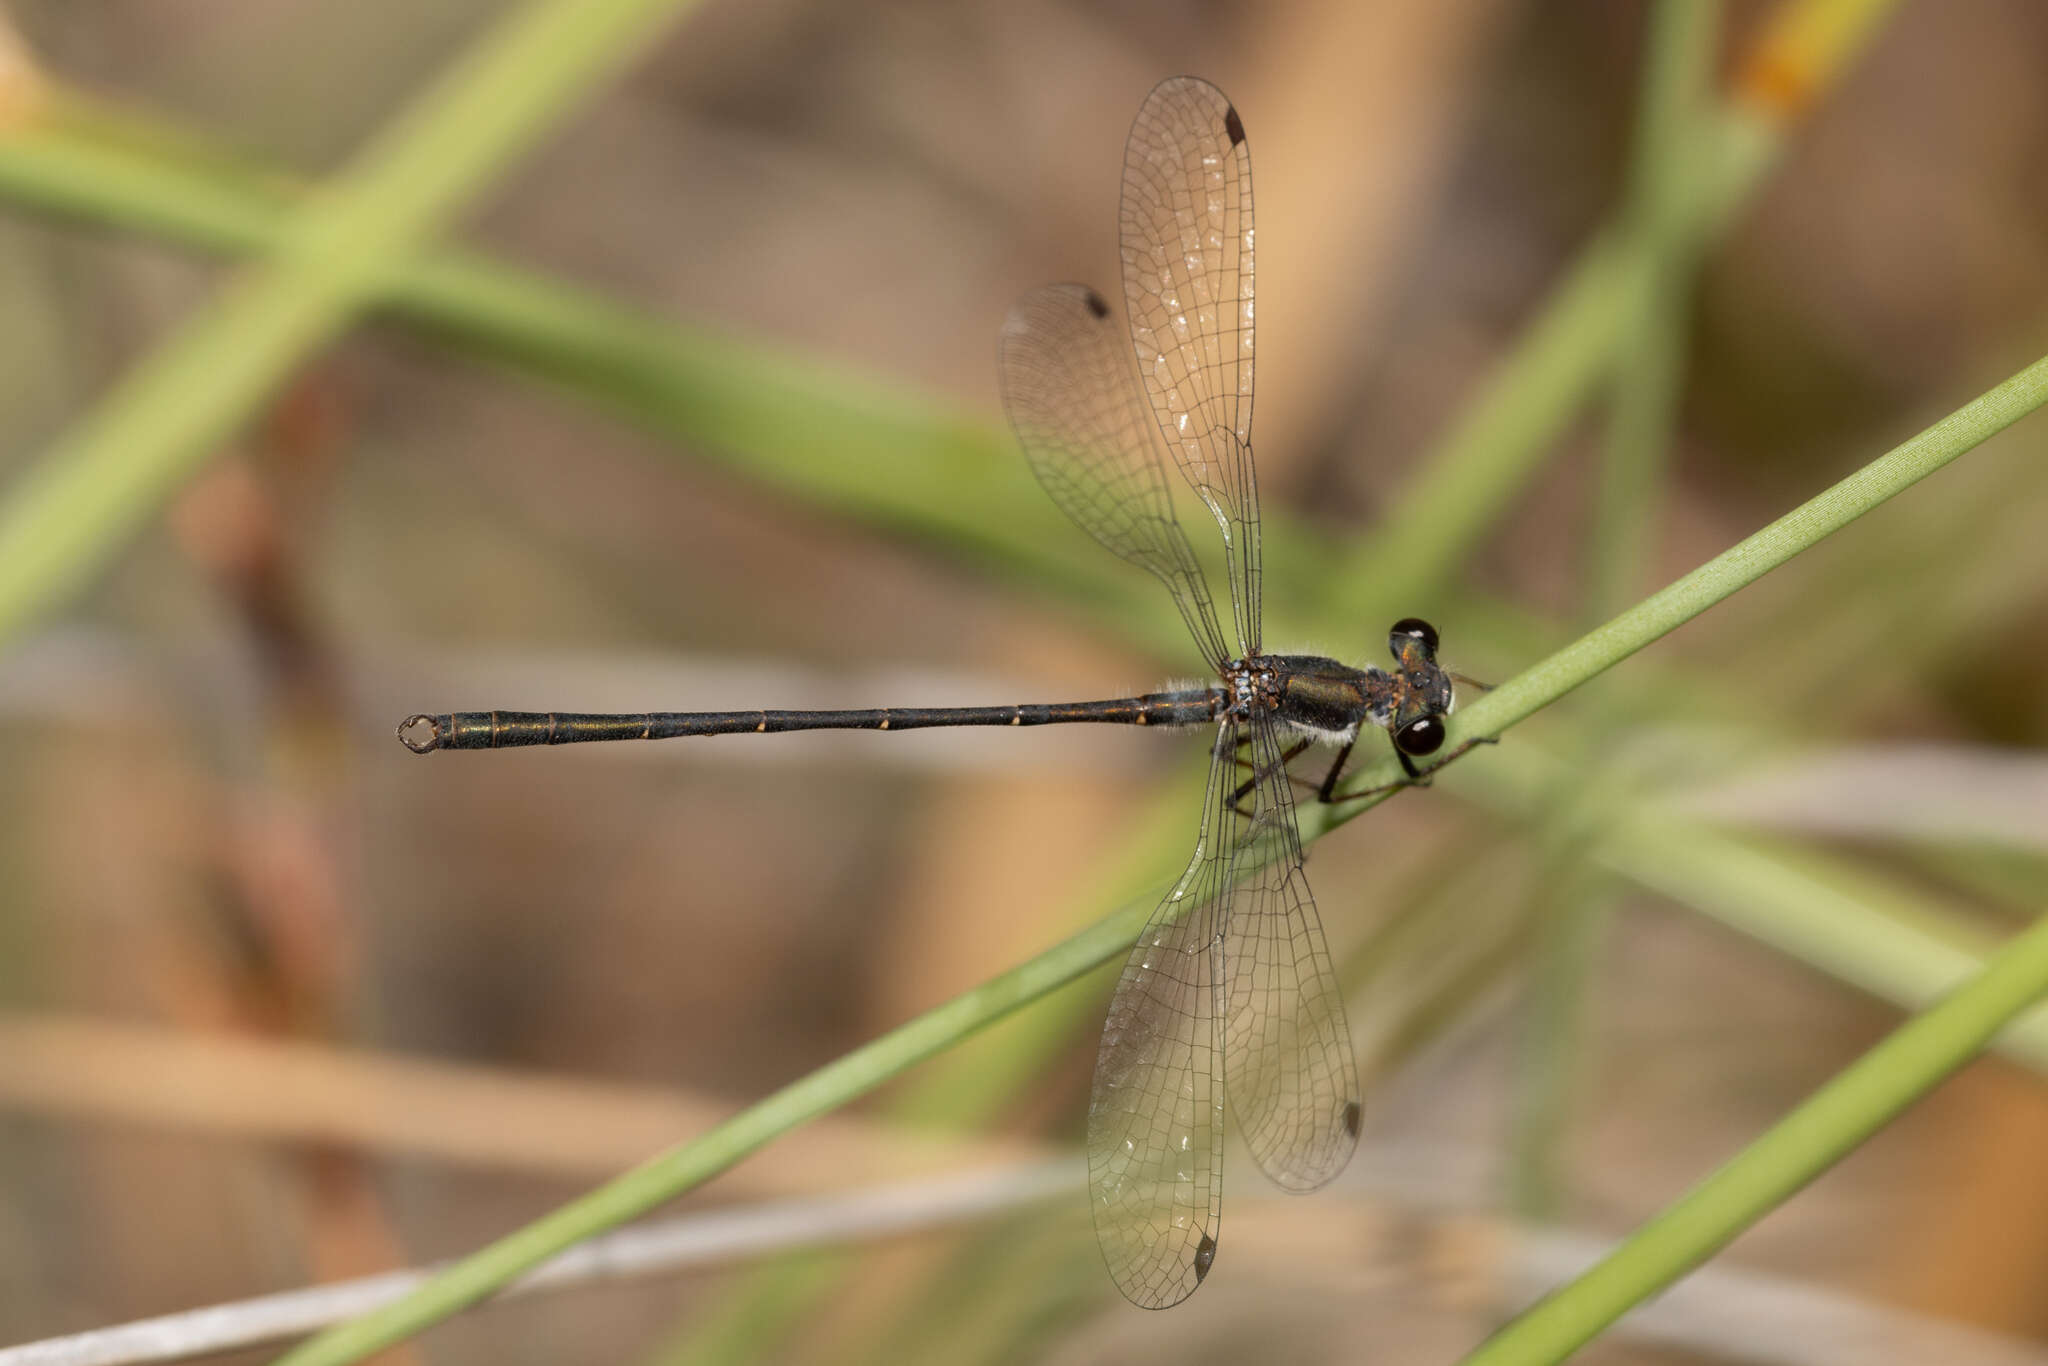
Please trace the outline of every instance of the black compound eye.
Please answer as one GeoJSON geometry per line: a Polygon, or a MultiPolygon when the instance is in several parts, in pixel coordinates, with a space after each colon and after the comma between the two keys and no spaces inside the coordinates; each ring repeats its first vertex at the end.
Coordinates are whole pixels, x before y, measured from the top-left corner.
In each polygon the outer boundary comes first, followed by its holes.
{"type": "Polygon", "coordinates": [[[1392,627],[1390,635],[1396,639],[1406,637],[1420,642],[1426,654],[1433,658],[1437,650],[1439,641],[1437,630],[1427,622],[1418,618],[1406,618],[1399,621],[1392,627]]]}
{"type": "Polygon", "coordinates": [[[1413,756],[1424,756],[1434,753],[1441,747],[1446,735],[1446,727],[1441,717],[1427,716],[1417,719],[1400,728],[1393,736],[1395,745],[1404,753],[1413,756]]]}

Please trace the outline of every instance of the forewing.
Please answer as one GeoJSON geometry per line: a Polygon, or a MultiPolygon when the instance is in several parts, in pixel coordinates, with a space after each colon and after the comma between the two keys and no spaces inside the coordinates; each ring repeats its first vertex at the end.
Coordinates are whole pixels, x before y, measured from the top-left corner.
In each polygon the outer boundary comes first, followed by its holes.
{"type": "Polygon", "coordinates": [[[1260,649],[1260,563],[1258,498],[1250,437],[1254,370],[1254,213],[1249,151],[1238,115],[1220,90],[1194,77],[1178,77],[1156,86],[1141,107],[1127,142],[1120,215],[1123,280],[1134,350],[1156,423],[1181,470],[1219,522],[1226,546],[1237,631],[1245,654],[1260,649]]]}
{"type": "Polygon", "coordinates": [[[1088,1125],[1091,1202],[1097,1234],[1109,1271],[1122,1293],[1140,1307],[1165,1308],[1193,1293],[1213,1262],[1219,1235],[1224,1094],[1220,1055],[1223,1001],[1218,928],[1229,912],[1236,835],[1230,801],[1235,781],[1235,727],[1222,726],[1209,777],[1200,838],[1187,870],[1156,909],[1126,964],[1112,997],[1095,1070],[1088,1125]]]}
{"type": "Polygon", "coordinates": [[[1253,773],[1252,822],[1238,856],[1238,882],[1224,930],[1225,999],[1225,1075],[1233,1120],[1260,1167],[1282,1188],[1299,1192],[1322,1186],[1344,1168],[1357,1144],[1360,1110],[1358,1077],[1342,997],[1304,870],[1291,793],[1276,726],[1263,717],[1249,728],[1253,773]]]}
{"type": "Polygon", "coordinates": [[[1219,669],[1232,657],[1219,626],[1206,581],[1175,515],[1151,420],[1138,394],[1127,347],[1103,298],[1085,286],[1058,283],[1031,291],[1012,310],[1002,332],[1000,370],[1006,411],[1033,470],[1053,501],[1074,521],[1113,553],[1150,571],[1165,583],[1208,662],[1219,669]]]}

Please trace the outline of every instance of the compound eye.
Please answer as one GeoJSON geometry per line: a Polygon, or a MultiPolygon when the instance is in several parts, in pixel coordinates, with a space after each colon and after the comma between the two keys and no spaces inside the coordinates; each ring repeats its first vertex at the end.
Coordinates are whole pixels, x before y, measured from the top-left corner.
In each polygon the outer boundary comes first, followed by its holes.
{"type": "Polygon", "coordinates": [[[1392,627],[1390,635],[1397,639],[1405,637],[1418,641],[1422,646],[1425,654],[1433,658],[1437,650],[1439,641],[1435,628],[1425,621],[1418,618],[1406,618],[1399,621],[1392,627]]]}
{"type": "Polygon", "coordinates": [[[1396,747],[1409,756],[1424,756],[1434,753],[1441,747],[1446,735],[1446,727],[1441,717],[1426,716],[1417,719],[1400,728],[1393,736],[1396,747]]]}

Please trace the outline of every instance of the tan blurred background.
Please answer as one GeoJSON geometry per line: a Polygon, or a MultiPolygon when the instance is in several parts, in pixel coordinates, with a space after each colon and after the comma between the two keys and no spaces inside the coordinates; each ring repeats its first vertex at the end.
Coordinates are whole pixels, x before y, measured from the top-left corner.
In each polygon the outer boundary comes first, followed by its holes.
{"type": "MultiPolygon", "coordinates": [[[[323,355],[101,582],[1,662],[0,1340],[13,1343],[460,1253],[1040,950],[1101,909],[1129,850],[1187,790],[1196,740],[1140,734],[824,736],[412,759],[390,737],[405,713],[488,707],[662,709],[1001,702],[1120,695],[1195,666],[1131,649],[1048,595],[931,544],[826,514],[552,390],[384,324],[323,355]]],[[[518,171],[460,233],[466,243],[661,316],[783,348],[996,424],[995,331],[1014,296],[1049,278],[1114,283],[1117,176],[1129,117],[1155,80],[1195,71],[1231,94],[1255,149],[1261,253],[1259,458],[1267,503],[1338,538],[1369,530],[1402,475],[1461,412],[1624,190],[1646,15],[1636,3],[768,3],[707,5],[518,171]]],[[[2048,324],[2048,10],[2024,0],[1905,3],[1798,127],[1760,193],[1707,256],[1694,298],[1679,436],[1644,591],[1690,568],[2041,353],[2048,324]]],[[[1364,1153],[1333,1195],[1283,1204],[1234,1153],[1230,1204],[1244,1231],[1199,1297],[1162,1317],[1117,1302],[1069,1205],[1051,1211],[1064,1288],[1041,1313],[989,1315],[986,1360],[1451,1360],[1499,1311],[1428,1269],[1442,1230],[1366,1247],[1329,1227],[1369,1210],[1506,1211],[1522,961],[1512,953],[1445,997],[1352,1005],[1365,1033],[1421,1037],[1374,1081],[1364,1153]]],[[[2035,748],[2048,741],[2044,441],[2027,425],[1753,590],[1659,654],[1671,671],[1753,700],[1758,733],[1794,744],[1824,714],[1841,740],[2035,748]],[[1811,605],[1874,545],[1897,546],[1902,579],[1834,588],[1858,625],[1833,634],[1811,605]],[[1896,648],[1926,617],[1971,623],[1934,659],[1896,648]]],[[[1627,897],[1594,971],[1556,1213],[1568,1228],[1615,1236],[1647,1217],[1885,1032],[1898,1012],[1662,901],[1627,897]]],[[[502,12],[484,3],[32,3],[1,10],[46,73],[310,177],[330,171],[502,12]]],[[[1791,1282],[2035,1339],[2048,1332],[2048,1111],[2038,1077],[1980,1063],[1737,1246],[1730,1259],[1791,1282]]],[[[471,1313],[406,1350],[424,1361],[686,1360],[721,1313],[774,1319],[740,1360],[971,1359],[930,1321],[948,1241],[873,1247],[778,1317],[757,1270],[686,1274],[471,1313]],[[887,1346],[923,1314],[917,1353],[887,1346]]],[[[148,241],[15,211],[0,217],[0,377],[8,468],[18,469],[220,280],[219,269],[148,241]]],[[[1399,799],[1315,848],[1312,875],[1340,958],[1449,867],[1502,845],[1499,874],[1461,892],[1518,904],[1529,880],[1521,833],[1435,791],[1399,799]]],[[[1464,577],[1515,608],[1568,622],[1598,419],[1588,416],[1464,577]]],[[[906,1138],[883,1097],[772,1149],[692,1199],[708,1205],[949,1169],[984,1151],[906,1138]]],[[[1038,1081],[993,1105],[993,1135],[1020,1152],[1078,1140],[1093,1027],[1074,1029],[1038,1081]]],[[[2004,883],[1847,839],[1884,876],[1940,892],[1995,929],[2040,884],[2038,860],[2012,856],[2004,883]]],[[[1587,1361],[1712,1361],[1713,1351],[1619,1336],[1587,1361]]],[[[1729,4],[1717,88],[1775,6],[1729,4]]],[[[1493,639],[1469,668],[1502,678],[1534,660],[1493,639]]],[[[1378,622],[1313,646],[1368,659],[1382,648],[1378,622]]],[[[1481,631],[1441,618],[1447,659],[1481,631]]],[[[1066,1009],[1099,1020],[1101,980],[1066,1009]]]]}

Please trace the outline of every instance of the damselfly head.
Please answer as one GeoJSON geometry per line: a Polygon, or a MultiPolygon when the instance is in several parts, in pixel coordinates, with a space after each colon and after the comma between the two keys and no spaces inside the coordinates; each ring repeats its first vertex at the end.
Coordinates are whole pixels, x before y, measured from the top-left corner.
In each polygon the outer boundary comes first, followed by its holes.
{"type": "Polygon", "coordinates": [[[1439,636],[1431,624],[1417,618],[1404,618],[1390,629],[1389,645],[1396,661],[1394,718],[1388,729],[1395,745],[1405,756],[1420,757],[1435,753],[1442,745],[1447,734],[1444,718],[1453,704],[1453,682],[1450,674],[1435,662],[1439,636]]]}

